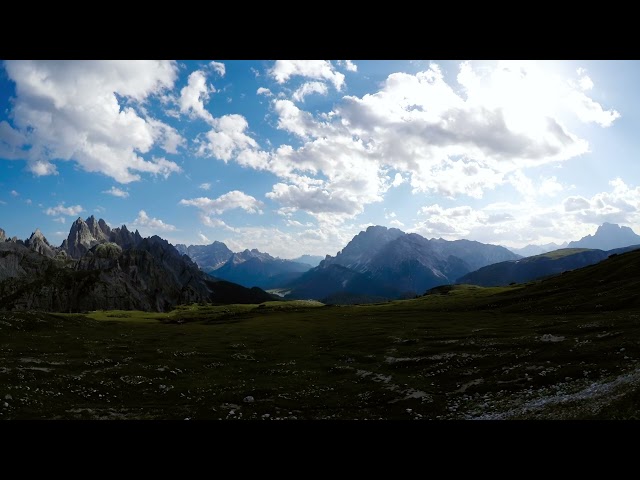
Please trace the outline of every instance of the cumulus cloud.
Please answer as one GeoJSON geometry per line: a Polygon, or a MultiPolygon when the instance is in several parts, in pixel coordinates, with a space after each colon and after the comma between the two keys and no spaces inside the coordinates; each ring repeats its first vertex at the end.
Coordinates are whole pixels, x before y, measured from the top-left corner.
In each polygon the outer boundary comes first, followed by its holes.
{"type": "Polygon", "coordinates": [[[114,186],[113,186],[108,190],[106,190],[101,193],[103,193],[122,198],[127,198],[130,194],[126,191],[121,189],[114,186]]]}
{"type": "Polygon", "coordinates": [[[261,207],[262,203],[253,197],[237,190],[235,190],[224,194],[214,200],[206,197],[202,197],[191,199],[182,199],[178,204],[188,206],[194,206],[200,209],[203,213],[208,214],[214,213],[221,214],[229,210],[239,208],[249,213],[262,213],[261,207]]]}
{"type": "Polygon", "coordinates": [[[337,64],[345,69],[345,70],[353,72],[357,72],[357,65],[355,64],[350,60],[341,60],[337,61],[337,64]]]}
{"type": "Polygon", "coordinates": [[[136,219],[132,222],[132,226],[145,228],[147,230],[165,232],[169,232],[176,231],[176,227],[174,225],[168,224],[159,219],[149,217],[145,210],[140,210],[136,219]]]}
{"type": "Polygon", "coordinates": [[[77,205],[69,207],[65,207],[64,204],[60,204],[57,206],[48,208],[43,212],[47,215],[52,216],[63,215],[72,216],[76,216],[85,210],[81,205],[77,205]]]}
{"type": "Polygon", "coordinates": [[[306,82],[295,91],[292,96],[293,99],[300,102],[304,102],[305,96],[315,93],[322,95],[327,95],[328,89],[325,83],[321,82],[313,81],[315,82],[306,82]]]}
{"type": "Polygon", "coordinates": [[[181,89],[180,96],[178,101],[181,112],[195,118],[200,118],[210,123],[214,120],[210,112],[206,109],[204,105],[209,99],[209,94],[215,92],[215,88],[211,85],[207,85],[206,75],[203,71],[198,70],[191,73],[188,78],[188,84],[181,89]]]}
{"type": "Polygon", "coordinates": [[[278,83],[282,84],[288,81],[291,77],[296,76],[319,80],[325,80],[331,82],[338,91],[341,91],[345,79],[344,74],[337,72],[331,62],[323,60],[277,60],[269,73],[278,83]]]}
{"type": "Polygon", "coordinates": [[[13,190],[9,193],[14,197],[20,196],[19,195],[19,193],[15,190],[13,190]]]}
{"type": "Polygon", "coordinates": [[[263,87],[259,87],[256,92],[257,95],[273,96],[273,94],[270,89],[263,87]]]}
{"type": "Polygon", "coordinates": [[[245,149],[254,149],[258,147],[257,142],[246,133],[248,126],[248,122],[242,115],[236,114],[231,114],[210,120],[213,127],[213,129],[206,133],[204,140],[200,140],[200,144],[197,153],[202,156],[209,156],[228,161],[245,149]]]}
{"type": "Polygon", "coordinates": [[[236,229],[228,225],[222,220],[218,218],[211,217],[211,216],[200,212],[200,219],[203,225],[210,227],[218,228],[222,228],[226,230],[235,232],[236,229]]]}
{"type": "Polygon", "coordinates": [[[394,177],[394,179],[391,184],[392,187],[397,187],[404,183],[405,183],[406,179],[399,173],[396,173],[394,177]]]}
{"type": "Polygon", "coordinates": [[[212,61],[209,63],[209,67],[218,74],[222,77],[224,77],[226,73],[226,69],[225,64],[221,62],[212,61]]]}
{"type": "Polygon", "coordinates": [[[160,174],[180,171],[173,162],[166,161],[172,167],[143,158],[156,144],[170,153],[180,144],[179,135],[170,127],[143,114],[142,102],[173,87],[177,74],[177,65],[170,61],[45,61],[27,60],[22,61],[5,61],[4,66],[9,77],[16,85],[16,96],[10,111],[13,127],[4,122],[0,126],[0,154],[6,158],[27,160],[28,169],[37,176],[56,174],[57,170],[52,161],[74,161],[85,171],[102,173],[121,183],[127,183],[141,179],[140,173],[160,174]]]}
{"type": "Polygon", "coordinates": [[[589,201],[582,197],[574,196],[576,197],[569,197],[564,200],[564,211],[571,212],[579,210],[588,209],[590,205],[589,201]]]}
{"type": "Polygon", "coordinates": [[[198,188],[204,190],[209,190],[211,187],[212,186],[211,183],[207,182],[200,184],[198,188]]]}
{"type": "MultiPolygon", "coordinates": [[[[556,177],[530,177],[526,169],[577,159],[589,150],[589,143],[574,132],[581,121],[606,128],[620,116],[618,112],[602,105],[589,96],[597,89],[584,80],[585,71],[569,77],[554,73],[541,62],[498,62],[490,64],[460,63],[457,76],[447,79],[435,62],[416,74],[398,72],[389,75],[377,91],[361,96],[348,95],[341,98],[329,112],[311,112],[299,107],[293,100],[302,100],[312,84],[331,84],[337,89],[342,88],[344,77],[337,76],[333,63],[322,61],[277,61],[268,73],[277,83],[284,84],[296,76],[301,80],[291,99],[276,97],[271,103],[276,127],[291,138],[291,142],[264,149],[253,139],[246,119],[239,115],[220,118],[212,130],[199,138],[198,154],[235,162],[242,166],[271,172],[279,178],[267,196],[290,214],[299,210],[312,214],[323,228],[340,225],[362,213],[367,205],[381,201],[389,189],[407,182],[414,194],[437,195],[451,200],[460,198],[483,199],[487,192],[510,184],[527,200],[557,196],[564,188],[556,177]]],[[[470,214],[470,219],[481,234],[488,236],[510,222],[496,222],[500,217],[470,214]]],[[[469,232],[446,220],[455,212],[438,212],[443,232],[469,232]]],[[[440,226],[424,224],[424,231],[437,231],[440,226]]]]}
{"type": "Polygon", "coordinates": [[[67,223],[65,217],[56,217],[58,218],[54,218],[53,221],[56,222],[63,224],[67,223]]]}

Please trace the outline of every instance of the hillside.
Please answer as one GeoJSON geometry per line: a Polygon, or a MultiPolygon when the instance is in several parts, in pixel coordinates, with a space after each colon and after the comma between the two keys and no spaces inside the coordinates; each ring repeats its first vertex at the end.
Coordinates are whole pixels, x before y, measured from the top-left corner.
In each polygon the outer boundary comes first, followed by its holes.
{"type": "Polygon", "coordinates": [[[621,253],[640,248],[640,244],[607,251],[591,249],[570,248],[557,250],[543,254],[512,261],[502,262],[486,266],[463,276],[457,279],[455,283],[485,286],[502,286],[514,283],[522,283],[558,274],[597,263],[607,258],[612,254],[621,253]]]}

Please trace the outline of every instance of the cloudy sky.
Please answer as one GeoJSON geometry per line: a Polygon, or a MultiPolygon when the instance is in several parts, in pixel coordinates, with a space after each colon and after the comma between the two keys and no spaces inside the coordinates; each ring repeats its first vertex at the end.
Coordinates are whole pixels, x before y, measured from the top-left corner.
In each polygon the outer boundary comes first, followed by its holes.
{"type": "Polygon", "coordinates": [[[286,259],[303,254],[333,255],[367,225],[386,225],[432,238],[469,239],[515,247],[579,239],[606,221],[628,226],[640,233],[640,170],[636,156],[640,151],[640,61],[395,61],[321,60],[237,61],[197,61],[5,61],[0,69],[0,226],[11,236],[26,238],[38,226],[52,244],[60,245],[77,216],[103,218],[113,227],[125,224],[145,236],[157,234],[174,243],[204,244],[223,240],[233,251],[255,248],[286,259]]]}

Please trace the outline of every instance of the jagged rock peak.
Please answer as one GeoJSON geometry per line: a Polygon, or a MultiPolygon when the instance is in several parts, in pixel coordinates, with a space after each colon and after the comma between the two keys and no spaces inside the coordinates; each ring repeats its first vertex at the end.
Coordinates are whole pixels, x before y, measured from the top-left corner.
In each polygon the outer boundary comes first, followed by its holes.
{"type": "Polygon", "coordinates": [[[6,234],[4,230],[0,228],[0,242],[1,242],[5,241],[6,237],[6,234]]]}
{"type": "Polygon", "coordinates": [[[40,228],[36,228],[36,229],[31,235],[28,241],[30,244],[36,241],[36,240],[40,240],[44,242],[46,245],[50,245],[46,238],[39,229],[40,228]]]}

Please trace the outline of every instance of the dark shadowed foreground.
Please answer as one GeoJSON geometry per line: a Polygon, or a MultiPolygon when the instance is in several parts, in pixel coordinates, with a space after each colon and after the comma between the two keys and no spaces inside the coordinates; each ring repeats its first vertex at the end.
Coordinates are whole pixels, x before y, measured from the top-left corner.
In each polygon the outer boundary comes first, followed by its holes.
{"type": "Polygon", "coordinates": [[[164,313],[124,312],[95,312],[87,315],[28,312],[0,312],[0,416],[4,419],[515,419],[549,418],[554,419],[635,418],[640,400],[640,307],[637,293],[640,252],[632,252],[551,279],[523,286],[488,288],[466,286],[440,287],[420,298],[366,306],[325,306],[312,302],[269,302],[259,305],[191,306],[164,313]]]}

